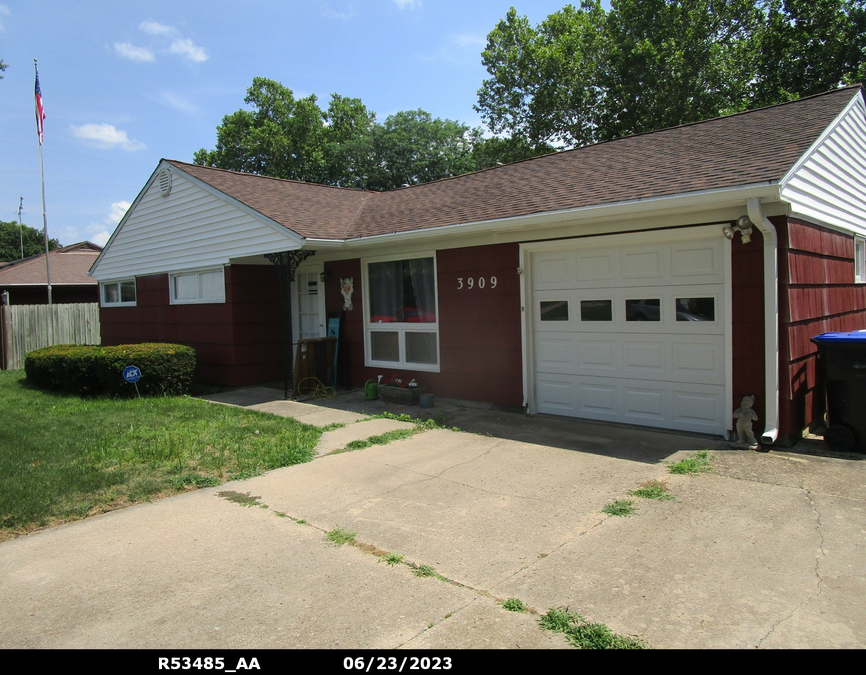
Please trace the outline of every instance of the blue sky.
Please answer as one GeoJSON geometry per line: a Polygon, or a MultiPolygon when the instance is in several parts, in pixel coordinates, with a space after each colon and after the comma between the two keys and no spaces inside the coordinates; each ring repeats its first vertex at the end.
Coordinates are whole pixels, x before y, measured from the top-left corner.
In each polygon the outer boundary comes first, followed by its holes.
{"type": "Polygon", "coordinates": [[[436,117],[454,119],[474,126],[482,124],[472,108],[485,73],[480,57],[487,35],[512,5],[536,24],[565,4],[564,0],[207,0],[152,0],[147,3],[94,1],[0,0],[0,57],[8,66],[0,83],[0,220],[17,220],[19,197],[24,197],[23,223],[42,229],[38,142],[35,127],[33,58],[37,59],[46,115],[43,146],[49,235],[68,245],[85,239],[103,244],[162,157],[191,162],[195,150],[213,147],[221,117],[242,107],[245,91],[256,75],[278,80],[300,97],[315,94],[325,108],[331,93],[360,98],[381,120],[398,111],[422,108],[436,117]]]}

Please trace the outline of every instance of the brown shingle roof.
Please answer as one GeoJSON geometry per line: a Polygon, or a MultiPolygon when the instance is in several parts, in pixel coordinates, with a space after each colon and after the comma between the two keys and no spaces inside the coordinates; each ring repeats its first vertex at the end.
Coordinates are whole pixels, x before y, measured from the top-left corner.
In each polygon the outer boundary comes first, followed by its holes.
{"type": "Polygon", "coordinates": [[[168,160],[169,163],[239,201],[306,238],[346,239],[348,227],[368,199],[379,193],[260,176],[168,160]]]}
{"type": "Polygon", "coordinates": [[[778,182],[854,97],[860,88],[849,87],[779,105],[570,150],[495,168],[389,192],[368,192],[261,177],[171,161],[174,165],[307,238],[346,239],[533,214],[716,189],[778,182]]]}
{"type": "MultiPolygon", "coordinates": [[[[86,274],[103,248],[89,242],[81,242],[49,252],[49,260],[52,285],[94,285],[98,282],[86,274]]],[[[0,287],[20,285],[47,285],[45,253],[29,257],[0,268],[0,287]]]]}

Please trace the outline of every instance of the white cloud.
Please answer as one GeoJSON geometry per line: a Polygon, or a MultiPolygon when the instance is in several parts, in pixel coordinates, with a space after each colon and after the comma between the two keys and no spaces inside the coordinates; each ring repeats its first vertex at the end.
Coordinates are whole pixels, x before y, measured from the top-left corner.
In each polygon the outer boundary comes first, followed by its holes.
{"type": "Polygon", "coordinates": [[[99,246],[104,247],[111,235],[107,230],[103,229],[103,230],[91,237],[90,241],[95,244],[99,246]]]}
{"type": "Polygon", "coordinates": [[[356,15],[354,3],[350,1],[328,0],[318,0],[318,4],[325,5],[322,11],[322,16],[329,18],[340,20],[348,20],[356,15]],[[340,9],[336,9],[331,6],[335,4],[340,5],[340,9]]]}
{"type": "MultiPolygon", "coordinates": [[[[0,4],[0,16],[9,16],[11,13],[8,7],[5,5],[0,4]]],[[[4,30],[4,26],[2,22],[0,22],[0,30],[4,30]]]]}
{"type": "Polygon", "coordinates": [[[422,5],[421,0],[394,0],[395,2],[401,10],[408,8],[411,9],[420,9],[422,5]]]}
{"type": "Polygon", "coordinates": [[[91,234],[89,240],[98,245],[103,246],[105,245],[116,227],[132,203],[125,201],[120,201],[112,204],[109,215],[105,218],[103,223],[92,223],[87,228],[87,232],[91,234]]]}
{"type": "Polygon", "coordinates": [[[442,62],[462,68],[469,67],[477,67],[478,53],[486,44],[486,36],[466,33],[462,34],[453,34],[448,36],[436,54],[419,54],[418,58],[423,61],[430,62],[442,62]]]}
{"type": "Polygon", "coordinates": [[[173,26],[164,25],[152,20],[148,20],[141,23],[139,27],[142,31],[152,35],[159,35],[173,37],[179,35],[178,29],[173,26]]]}
{"type": "MultiPolygon", "coordinates": [[[[169,53],[180,55],[194,63],[200,63],[209,59],[209,55],[206,49],[195,44],[192,39],[182,37],[180,30],[174,26],[160,23],[151,19],[140,22],[139,29],[143,32],[154,37],[154,41],[164,50],[166,45],[169,53]]],[[[116,42],[114,46],[115,52],[122,57],[141,62],[150,62],[156,59],[154,45],[140,47],[128,42],[116,42]]]]}
{"type": "Polygon", "coordinates": [[[131,203],[126,201],[121,201],[112,203],[110,213],[105,219],[107,223],[112,224],[116,226],[120,221],[128,209],[131,205],[131,203]]]}
{"type": "Polygon", "coordinates": [[[76,137],[100,148],[109,149],[118,147],[126,151],[135,151],[145,149],[147,145],[129,138],[126,132],[108,124],[86,124],[78,127],[72,126],[72,132],[76,137]]]}
{"type": "Polygon", "coordinates": [[[188,95],[181,95],[167,91],[163,91],[155,97],[158,102],[175,109],[186,114],[193,115],[198,114],[200,110],[192,101],[188,95]]]}
{"type": "Polygon", "coordinates": [[[170,52],[182,55],[194,62],[202,62],[207,60],[209,56],[206,50],[194,44],[191,39],[178,39],[173,41],[169,49],[170,52]]]}
{"type": "Polygon", "coordinates": [[[152,51],[148,48],[135,46],[127,42],[125,43],[114,43],[114,49],[117,54],[128,59],[139,62],[150,62],[154,61],[155,57],[152,51]]]}
{"type": "Polygon", "coordinates": [[[485,47],[487,42],[486,36],[468,34],[452,35],[449,40],[459,47],[464,48],[469,47],[474,48],[479,47],[485,47]]]}

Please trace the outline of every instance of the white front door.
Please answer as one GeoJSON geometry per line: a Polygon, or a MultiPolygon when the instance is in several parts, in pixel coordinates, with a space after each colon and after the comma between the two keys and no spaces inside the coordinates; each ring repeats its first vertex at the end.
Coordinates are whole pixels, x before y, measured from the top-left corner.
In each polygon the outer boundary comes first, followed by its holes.
{"type": "Polygon", "coordinates": [[[729,245],[719,226],[639,235],[624,235],[525,245],[530,267],[526,320],[532,331],[529,361],[533,371],[531,399],[539,412],[723,435],[728,425],[729,301],[726,290],[729,245]]]}
{"type": "Polygon", "coordinates": [[[296,272],[294,305],[295,309],[296,333],[297,339],[304,339],[325,337],[324,304],[324,291],[319,272],[296,272]]]}

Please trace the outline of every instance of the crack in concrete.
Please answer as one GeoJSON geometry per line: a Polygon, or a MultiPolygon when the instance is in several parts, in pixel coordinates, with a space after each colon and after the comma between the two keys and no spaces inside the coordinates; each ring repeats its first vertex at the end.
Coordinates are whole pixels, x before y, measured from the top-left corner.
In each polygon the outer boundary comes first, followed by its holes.
{"type": "Polygon", "coordinates": [[[811,491],[804,486],[802,479],[799,489],[807,498],[811,509],[815,517],[815,532],[819,540],[818,552],[816,556],[813,569],[815,577],[815,591],[804,598],[787,614],[774,623],[761,639],[755,644],[756,648],[760,648],[767,639],[780,627],[790,620],[808,603],[822,595],[824,586],[824,581],[820,573],[821,562],[825,558],[824,539],[822,529],[821,514],[816,505],[811,491]]]}

